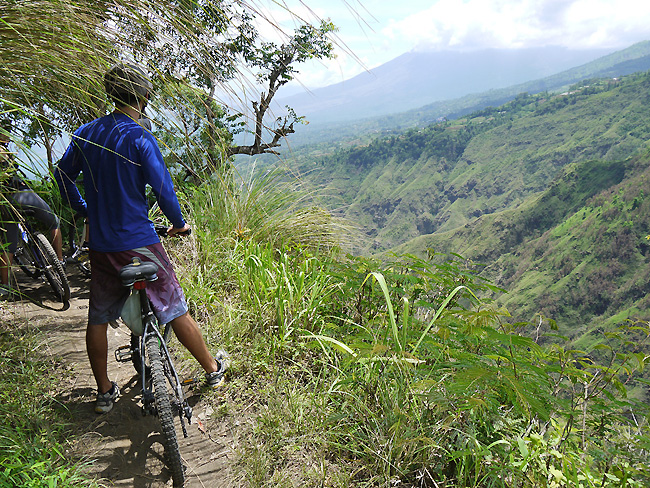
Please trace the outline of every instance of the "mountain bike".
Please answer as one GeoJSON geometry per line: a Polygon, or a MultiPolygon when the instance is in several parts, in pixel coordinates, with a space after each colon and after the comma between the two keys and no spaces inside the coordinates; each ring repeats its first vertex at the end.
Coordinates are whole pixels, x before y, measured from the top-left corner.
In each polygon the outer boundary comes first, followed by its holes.
{"type": "MultiPolygon", "coordinates": [[[[62,264],[48,239],[40,232],[35,231],[27,219],[18,222],[19,230],[19,240],[17,249],[13,258],[25,274],[32,278],[36,279],[44,274],[58,300],[64,303],[68,303],[70,298],[70,285],[62,264]]],[[[34,214],[27,210],[23,210],[22,215],[27,216],[34,214]]]]}
{"type": "MultiPolygon", "coordinates": [[[[132,331],[131,344],[120,347],[115,351],[115,359],[120,362],[132,362],[141,379],[142,399],[142,415],[154,415],[159,417],[164,441],[165,454],[168,467],[171,472],[174,486],[184,486],[185,475],[178,444],[174,420],[174,416],[178,416],[184,437],[188,437],[186,422],[191,424],[192,410],[184,396],[183,385],[174,366],[167,344],[170,338],[172,329],[170,324],[159,325],[146,294],[147,283],[157,280],[158,267],[154,262],[140,261],[136,256],[130,264],[123,267],[119,273],[123,285],[131,289],[139,301],[141,322],[134,325],[128,324],[132,331]]],[[[162,233],[162,228],[157,228],[158,233],[162,233]]]]}

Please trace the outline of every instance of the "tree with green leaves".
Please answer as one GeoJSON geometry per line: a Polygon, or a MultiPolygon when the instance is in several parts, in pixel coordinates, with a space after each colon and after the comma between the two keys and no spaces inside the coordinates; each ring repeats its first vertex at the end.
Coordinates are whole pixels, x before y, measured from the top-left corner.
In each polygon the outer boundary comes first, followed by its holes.
{"type": "Polygon", "coordinates": [[[276,119],[277,127],[268,129],[273,136],[271,141],[264,141],[263,137],[264,123],[264,118],[273,98],[280,87],[291,81],[297,72],[294,65],[312,59],[333,58],[333,46],[327,35],[336,31],[336,27],[331,22],[323,20],[319,27],[304,25],[298,28],[288,42],[280,46],[273,43],[263,43],[261,47],[248,54],[246,59],[252,66],[261,69],[257,76],[261,83],[266,83],[266,91],[262,91],[259,101],[253,102],[255,121],[254,143],[249,146],[234,146],[229,149],[228,155],[245,154],[251,155],[268,153],[277,154],[275,148],[279,147],[281,139],[294,132],[294,124],[302,120],[292,109],[288,108],[288,115],[276,119]]]}
{"type": "Polygon", "coordinates": [[[102,75],[113,63],[129,59],[147,66],[159,93],[164,93],[164,99],[154,100],[151,106],[160,108],[156,115],[167,132],[175,130],[177,146],[169,146],[173,162],[186,164],[187,175],[199,180],[226,169],[229,158],[236,154],[259,154],[276,152],[282,138],[294,132],[294,123],[301,120],[293,111],[266,126],[265,118],[271,102],[279,87],[291,80],[297,72],[295,65],[310,59],[333,57],[333,45],[328,36],[336,30],[330,22],[324,21],[317,27],[306,25],[300,27],[281,45],[261,41],[253,23],[254,7],[231,0],[151,0],[135,3],[122,0],[81,4],[73,0],[14,1],[0,0],[3,15],[0,30],[3,40],[0,52],[0,100],[15,119],[21,119],[27,143],[45,146],[52,167],[52,144],[57,137],[105,112],[107,105],[102,86],[102,75]],[[249,146],[232,146],[230,135],[242,129],[243,114],[231,114],[219,105],[215,92],[237,76],[252,70],[264,86],[258,100],[253,103],[253,124],[254,143],[249,146]],[[198,126],[189,131],[179,121],[192,112],[198,126]],[[167,110],[170,106],[178,110],[181,104],[186,115],[177,116],[167,110]],[[185,147],[190,131],[195,137],[191,148],[185,147]],[[189,152],[199,152],[192,157],[197,166],[188,165],[189,152]]]}
{"type": "Polygon", "coordinates": [[[52,145],[62,133],[94,118],[105,110],[106,101],[100,93],[101,85],[99,75],[104,69],[113,50],[108,31],[96,14],[98,4],[90,6],[67,0],[31,1],[20,0],[14,1],[0,0],[0,39],[0,116],[11,119],[14,123],[15,132],[13,137],[21,137],[27,145],[39,144],[46,149],[49,167],[53,165],[52,145]]]}

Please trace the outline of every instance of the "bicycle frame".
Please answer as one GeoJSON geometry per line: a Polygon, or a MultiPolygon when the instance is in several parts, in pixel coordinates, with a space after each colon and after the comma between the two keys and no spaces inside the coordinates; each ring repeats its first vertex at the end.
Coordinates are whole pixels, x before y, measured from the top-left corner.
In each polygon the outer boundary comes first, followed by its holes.
{"type": "Polygon", "coordinates": [[[137,339],[137,345],[132,343],[126,346],[119,347],[115,352],[115,359],[120,362],[134,361],[134,365],[139,360],[142,395],[142,415],[157,415],[154,396],[151,386],[151,374],[147,364],[147,349],[145,345],[150,337],[155,337],[160,347],[164,372],[178,402],[176,406],[184,437],[188,437],[187,429],[183,418],[184,416],[190,424],[192,420],[192,408],[188,404],[183,392],[182,383],[175,368],[167,344],[171,335],[172,328],[170,324],[166,324],[161,332],[146,293],[147,281],[143,279],[139,279],[129,286],[138,296],[143,327],[143,332],[137,339]]]}
{"type": "Polygon", "coordinates": [[[38,278],[41,274],[46,265],[42,260],[42,255],[35,242],[31,237],[33,231],[26,222],[24,223],[18,222],[18,226],[20,238],[20,242],[16,251],[15,257],[20,257],[25,254],[25,249],[27,252],[27,256],[32,258],[34,262],[28,263],[36,268],[33,273],[28,273],[34,278],[38,278]]]}
{"type": "Polygon", "coordinates": [[[122,362],[131,361],[141,376],[143,414],[156,415],[160,422],[167,463],[172,475],[174,486],[183,486],[185,479],[185,472],[179,448],[175,425],[174,416],[178,415],[184,437],[189,437],[183,416],[191,423],[192,410],[184,396],[182,384],[174,366],[167,344],[172,329],[170,325],[165,323],[162,334],[146,293],[147,283],[158,279],[158,265],[152,261],[143,261],[134,256],[129,264],[123,266],[119,272],[119,277],[123,285],[133,292],[132,298],[138,298],[137,303],[127,302],[127,309],[122,311],[122,317],[131,329],[131,344],[118,348],[115,352],[116,360],[122,362]],[[139,301],[139,315],[137,309],[139,301]]]}
{"type": "Polygon", "coordinates": [[[149,378],[146,367],[146,352],[145,343],[150,336],[155,336],[160,344],[163,355],[163,365],[167,366],[164,373],[173,377],[168,380],[175,390],[176,397],[178,401],[178,412],[184,436],[188,437],[187,431],[183,417],[187,418],[188,422],[191,422],[192,410],[186,401],[182,389],[182,384],[172,361],[171,355],[167,346],[172,330],[170,324],[165,324],[162,334],[161,333],[146,293],[146,281],[136,281],[133,286],[139,296],[144,330],[138,341],[140,353],[141,370],[141,383],[144,414],[155,414],[154,399],[153,393],[148,384],[149,378]]]}

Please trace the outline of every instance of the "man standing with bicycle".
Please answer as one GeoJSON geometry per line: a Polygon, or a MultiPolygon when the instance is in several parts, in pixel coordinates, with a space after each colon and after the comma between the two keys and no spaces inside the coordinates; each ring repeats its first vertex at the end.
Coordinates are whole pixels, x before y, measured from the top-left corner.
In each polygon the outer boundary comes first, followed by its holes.
{"type": "Polygon", "coordinates": [[[109,380],[107,372],[107,324],[119,318],[129,291],[123,287],[118,275],[119,270],[134,257],[155,262],[159,268],[158,279],[149,285],[147,293],[159,323],[170,323],[177,337],[206,371],[207,385],[217,388],[223,381],[225,363],[217,360],[210,354],[196,323],[189,314],[183,292],[148,215],[148,204],[145,191],[147,184],[153,190],[160,208],[172,224],[168,231],[169,236],[190,230],[189,225],[184,221],[171,179],[154,136],[137,122],[143,114],[152,90],[151,81],[141,68],[132,64],[119,64],[108,71],[104,78],[106,93],[116,105],[114,112],[81,127],[76,131],[54,174],[62,196],[80,215],[87,216],[90,230],[90,251],[91,273],[89,318],[86,336],[87,351],[98,389],[95,411],[100,414],[110,411],[119,393],[118,384],[109,380]],[[80,173],[83,173],[84,199],[75,183],[80,173]]]}
{"type": "Polygon", "coordinates": [[[11,298],[16,296],[16,290],[12,288],[10,281],[10,270],[18,244],[21,239],[18,223],[24,216],[21,212],[30,213],[41,225],[49,230],[51,244],[60,262],[64,264],[62,253],[62,239],[58,218],[47,203],[28,186],[25,175],[20,169],[14,159],[14,154],[9,151],[10,135],[13,126],[9,120],[2,120],[0,124],[0,171],[3,177],[0,183],[0,192],[2,196],[0,204],[0,218],[2,225],[0,232],[0,241],[6,245],[0,253],[0,296],[11,298]]]}

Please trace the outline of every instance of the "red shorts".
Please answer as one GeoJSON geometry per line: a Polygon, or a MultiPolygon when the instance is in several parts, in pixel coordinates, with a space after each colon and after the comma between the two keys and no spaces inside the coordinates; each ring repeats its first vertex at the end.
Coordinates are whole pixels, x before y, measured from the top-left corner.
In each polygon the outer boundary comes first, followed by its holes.
{"type": "Polygon", "coordinates": [[[137,257],[143,261],[152,261],[158,265],[158,280],[147,283],[146,291],[154,312],[160,323],[165,324],[186,313],[188,309],[184,295],[165,250],[160,242],[148,246],[132,250],[117,252],[105,252],[90,251],[91,276],[88,321],[89,325],[105,324],[110,321],[117,320],[121,315],[122,308],[131,290],[123,286],[118,274],[122,267],[130,263],[133,257],[137,257]]]}

